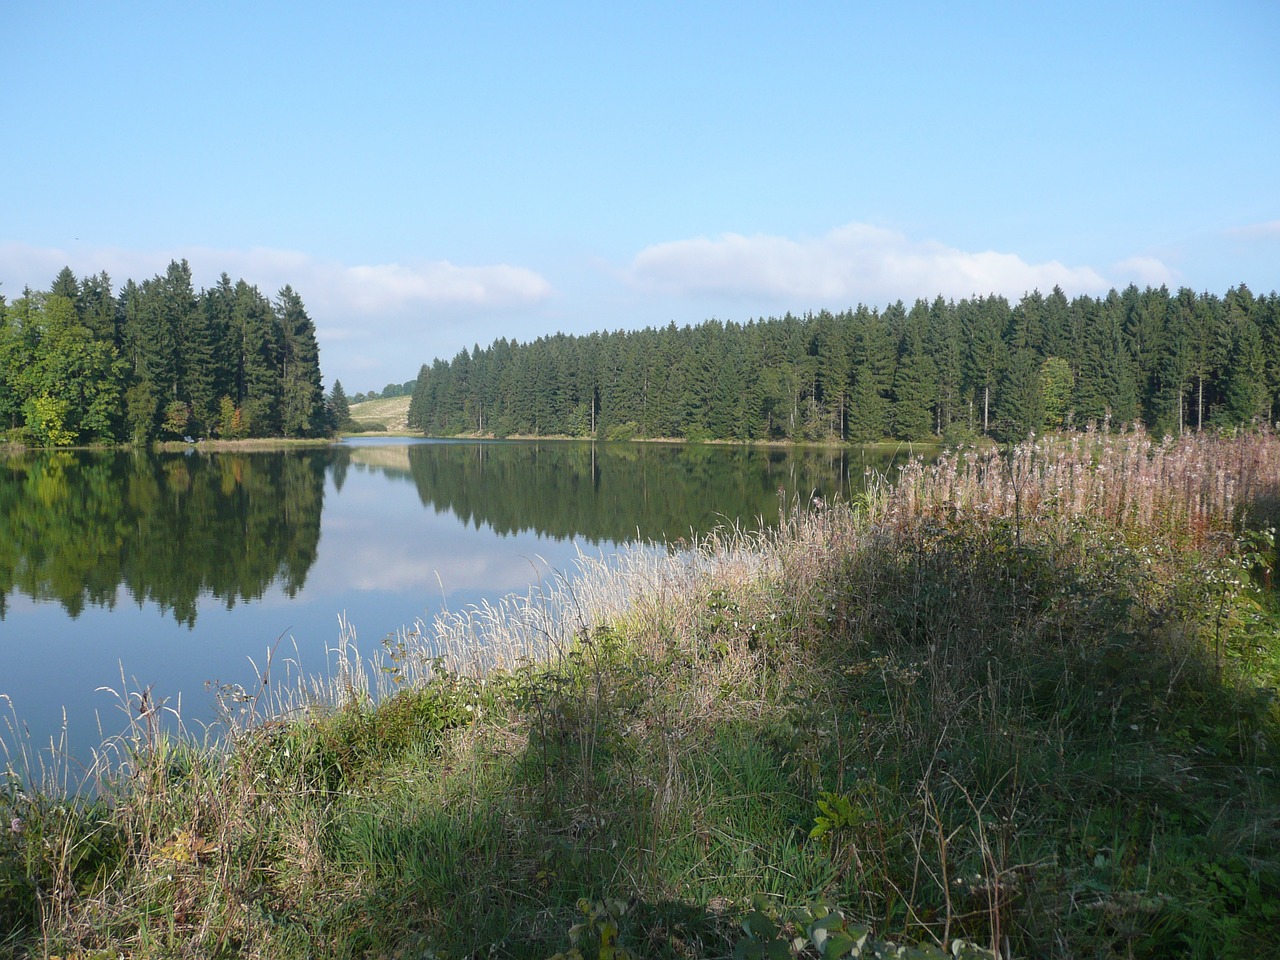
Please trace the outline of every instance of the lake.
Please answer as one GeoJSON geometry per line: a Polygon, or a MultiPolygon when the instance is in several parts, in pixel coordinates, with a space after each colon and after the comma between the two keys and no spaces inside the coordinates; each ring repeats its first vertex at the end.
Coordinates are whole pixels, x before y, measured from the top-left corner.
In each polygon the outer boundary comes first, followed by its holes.
{"type": "MultiPolygon", "coordinates": [[[[557,574],[571,571],[579,552],[610,555],[626,544],[688,538],[735,520],[747,527],[777,523],[781,498],[846,498],[861,489],[865,470],[890,471],[896,455],[837,449],[790,449],[705,445],[439,441],[368,438],[315,448],[270,452],[37,451],[0,457],[0,690],[33,745],[44,746],[67,725],[71,753],[81,758],[127,722],[116,697],[100,688],[151,689],[153,696],[178,707],[188,724],[214,719],[213,684],[251,684],[268,651],[278,644],[308,672],[323,674],[343,616],[369,652],[386,636],[433,614],[529,591],[557,574]]],[[[0,724],[0,738],[13,743],[15,734],[0,724]]]]}

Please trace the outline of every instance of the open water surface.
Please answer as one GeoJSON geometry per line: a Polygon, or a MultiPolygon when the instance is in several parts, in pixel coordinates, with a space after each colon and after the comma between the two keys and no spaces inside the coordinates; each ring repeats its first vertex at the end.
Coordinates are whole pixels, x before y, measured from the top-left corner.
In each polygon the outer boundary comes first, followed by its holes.
{"type": "Polygon", "coordinates": [[[385,636],[437,612],[528,592],[559,572],[570,572],[578,552],[609,555],[625,544],[687,538],[734,520],[747,527],[776,523],[781,499],[846,498],[861,489],[866,470],[892,471],[895,457],[850,450],[557,442],[406,441],[368,438],[317,448],[272,452],[32,452],[0,458],[0,698],[0,738],[13,743],[2,716],[15,717],[36,748],[60,736],[66,721],[71,755],[81,757],[127,723],[117,697],[103,688],[141,690],[180,709],[188,725],[214,719],[213,683],[252,685],[269,649],[277,646],[309,673],[323,673],[343,615],[371,653],[385,636]]]}

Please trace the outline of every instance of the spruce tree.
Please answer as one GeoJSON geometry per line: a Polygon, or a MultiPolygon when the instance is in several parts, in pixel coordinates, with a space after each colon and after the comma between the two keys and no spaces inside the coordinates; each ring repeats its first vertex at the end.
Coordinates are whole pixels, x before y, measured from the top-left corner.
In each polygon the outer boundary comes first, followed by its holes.
{"type": "Polygon", "coordinates": [[[307,313],[300,296],[287,284],[279,293],[275,306],[277,323],[280,331],[281,427],[286,437],[314,437],[324,432],[325,424],[324,398],[314,324],[307,313]]]}
{"type": "Polygon", "coordinates": [[[937,390],[935,366],[925,350],[921,328],[924,322],[922,318],[918,320],[911,320],[903,339],[894,380],[892,416],[895,436],[905,440],[918,441],[930,438],[933,434],[934,419],[932,405],[937,390]]]}
{"type": "Polygon", "coordinates": [[[328,419],[333,429],[342,429],[350,420],[350,409],[349,402],[340,380],[336,380],[327,402],[328,419]]]}

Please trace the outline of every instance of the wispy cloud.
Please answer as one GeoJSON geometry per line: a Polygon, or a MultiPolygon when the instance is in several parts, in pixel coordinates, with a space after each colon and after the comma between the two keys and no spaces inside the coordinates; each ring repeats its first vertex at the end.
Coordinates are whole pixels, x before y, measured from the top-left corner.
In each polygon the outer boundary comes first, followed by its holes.
{"type": "Polygon", "coordinates": [[[1135,258],[1116,265],[1111,279],[1089,266],[1070,267],[1060,262],[1029,263],[1016,254],[991,251],[969,252],[931,240],[914,240],[901,233],[856,222],[832,230],[823,236],[798,240],[779,236],[726,234],[714,239],[698,238],[661,243],[638,252],[627,272],[628,279],[640,288],[669,295],[724,296],[804,305],[887,301],[939,294],[956,298],[993,293],[1014,297],[1033,289],[1047,290],[1058,284],[1071,293],[1100,293],[1119,282],[1165,282],[1171,273],[1155,258],[1135,258]]]}
{"type": "Polygon", "coordinates": [[[1273,241],[1280,240],[1280,219],[1278,219],[1229,229],[1225,231],[1228,236],[1249,241],[1273,241]]]}
{"type": "Polygon", "coordinates": [[[288,283],[301,293],[312,310],[333,316],[363,316],[386,312],[398,314],[411,308],[507,308],[538,304],[552,295],[551,283],[531,269],[504,264],[464,266],[445,261],[349,265],[315,258],[299,252],[272,249],[226,250],[198,247],[143,251],[103,248],[71,251],[10,243],[0,244],[0,279],[11,296],[24,285],[45,289],[62,266],[70,266],[77,275],[95,274],[105,269],[118,283],[130,278],[140,281],[164,271],[171,260],[189,260],[197,286],[211,286],[222,272],[257,285],[270,297],[288,283]]]}

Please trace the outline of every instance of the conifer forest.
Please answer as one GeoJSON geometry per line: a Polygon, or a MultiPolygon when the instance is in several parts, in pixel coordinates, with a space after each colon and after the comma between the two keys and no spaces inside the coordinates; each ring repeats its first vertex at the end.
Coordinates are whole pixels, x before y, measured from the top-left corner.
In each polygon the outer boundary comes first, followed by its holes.
{"type": "Polygon", "coordinates": [[[526,344],[503,339],[421,367],[409,414],[409,425],[431,435],[546,435],[783,441],[957,440],[984,434],[1004,441],[1024,438],[1031,432],[1139,422],[1160,435],[1274,422],[1280,390],[1280,297],[1254,295],[1243,283],[1221,295],[1131,286],[1100,297],[1030,292],[1014,303],[1001,296],[895,303],[882,310],[859,305],[855,309],[730,323],[714,319],[690,326],[542,337],[526,344]]]}

